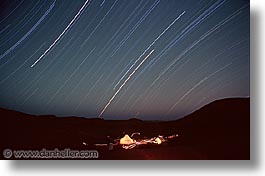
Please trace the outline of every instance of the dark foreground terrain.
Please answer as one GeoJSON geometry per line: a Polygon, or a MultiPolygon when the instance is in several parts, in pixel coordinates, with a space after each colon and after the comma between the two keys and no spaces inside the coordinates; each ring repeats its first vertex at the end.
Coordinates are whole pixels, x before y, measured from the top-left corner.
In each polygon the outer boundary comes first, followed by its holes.
{"type": "Polygon", "coordinates": [[[0,147],[1,151],[0,158],[4,159],[2,154],[4,149],[19,150],[54,149],[56,148],[60,150],[67,148],[78,150],[88,149],[89,150],[98,150],[99,154],[99,159],[212,159],[221,159],[250,160],[250,98],[230,98],[216,101],[179,120],[173,121],[142,121],[137,119],[123,120],[116,120],[90,119],[75,117],[68,117],[60,118],[53,116],[35,116],[0,108],[0,122],[1,136],[0,147]],[[141,132],[142,137],[154,137],[158,135],[162,135],[166,136],[178,133],[179,137],[159,145],[149,145],[128,150],[117,147],[110,151],[107,147],[97,147],[93,145],[96,143],[107,143],[111,141],[107,136],[114,138],[123,137],[124,133],[130,134],[134,132],[141,132]],[[83,146],[83,141],[87,144],[83,146]]]}

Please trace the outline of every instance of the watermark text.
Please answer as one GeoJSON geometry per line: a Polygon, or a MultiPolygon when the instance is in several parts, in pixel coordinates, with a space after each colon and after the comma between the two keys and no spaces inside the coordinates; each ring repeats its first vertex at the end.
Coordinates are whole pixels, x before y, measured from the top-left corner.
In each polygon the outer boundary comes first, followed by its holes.
{"type": "Polygon", "coordinates": [[[8,159],[12,157],[12,156],[16,159],[91,159],[100,157],[98,151],[94,150],[72,150],[67,148],[62,150],[60,150],[56,148],[57,149],[51,150],[44,149],[40,150],[17,150],[5,149],[3,152],[3,156],[8,159]]]}

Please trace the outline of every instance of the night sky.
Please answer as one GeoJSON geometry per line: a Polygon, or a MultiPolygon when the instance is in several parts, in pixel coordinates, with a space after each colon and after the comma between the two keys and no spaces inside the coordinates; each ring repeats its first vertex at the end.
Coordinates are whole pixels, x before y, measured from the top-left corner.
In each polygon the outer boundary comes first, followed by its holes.
{"type": "Polygon", "coordinates": [[[249,1],[245,0],[123,0],[35,0],[15,0],[1,1],[0,8],[0,107],[25,112],[31,114],[53,114],[59,116],[101,117],[105,119],[127,119],[133,117],[148,120],[166,120],[180,118],[215,100],[230,97],[250,97],[250,32],[249,1]]]}

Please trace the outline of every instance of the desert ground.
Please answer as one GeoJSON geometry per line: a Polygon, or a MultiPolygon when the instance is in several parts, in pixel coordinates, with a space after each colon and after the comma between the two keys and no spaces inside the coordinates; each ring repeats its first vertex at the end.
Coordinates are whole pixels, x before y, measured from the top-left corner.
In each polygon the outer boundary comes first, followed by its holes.
{"type": "MultiPolygon", "coordinates": [[[[205,106],[189,115],[178,120],[170,121],[144,121],[134,118],[127,120],[107,120],[95,118],[65,117],[56,117],[52,115],[39,116],[31,115],[7,109],[0,109],[1,123],[1,139],[0,148],[2,153],[4,149],[21,150],[57,149],[94,150],[99,152],[99,159],[110,160],[173,160],[250,160],[250,98],[229,98],[215,101],[205,106]],[[142,134],[137,138],[150,138],[160,135],[167,136],[178,133],[178,137],[167,141],[159,145],[151,144],[138,146],[127,151],[118,145],[111,150],[106,146],[95,146],[95,144],[104,144],[113,143],[115,139],[121,138],[126,134],[131,134],[138,131],[142,134]]],[[[1,154],[1,160],[5,158],[1,154]]],[[[9,159],[16,159],[12,157],[9,159]]]]}

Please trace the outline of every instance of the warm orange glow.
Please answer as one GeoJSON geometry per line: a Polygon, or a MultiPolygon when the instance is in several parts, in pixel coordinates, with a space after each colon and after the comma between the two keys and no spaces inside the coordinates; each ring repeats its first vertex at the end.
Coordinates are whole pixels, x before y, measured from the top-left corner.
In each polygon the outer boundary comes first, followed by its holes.
{"type": "MultiPolygon", "coordinates": [[[[123,138],[119,139],[115,139],[114,142],[115,143],[103,144],[93,144],[96,146],[109,146],[109,150],[112,150],[113,148],[113,146],[120,145],[123,147],[121,148],[128,150],[128,149],[132,149],[138,146],[150,144],[155,144],[153,145],[165,143],[169,140],[171,140],[176,137],[178,137],[177,133],[176,135],[167,136],[165,137],[161,135],[159,135],[156,137],[149,138],[149,140],[146,136],[144,139],[134,139],[130,138],[132,137],[136,134],[140,135],[140,133],[133,133],[131,136],[131,137],[127,134],[125,134],[123,138]]],[[[86,145],[85,141],[84,143],[83,141],[83,145],[86,145]]]]}
{"type": "Polygon", "coordinates": [[[124,145],[128,145],[134,143],[134,142],[127,134],[122,138],[120,140],[120,144],[124,145]]]}
{"type": "Polygon", "coordinates": [[[155,141],[157,144],[161,144],[162,142],[158,136],[155,140],[155,141]]]}

